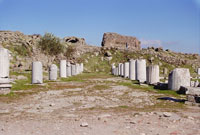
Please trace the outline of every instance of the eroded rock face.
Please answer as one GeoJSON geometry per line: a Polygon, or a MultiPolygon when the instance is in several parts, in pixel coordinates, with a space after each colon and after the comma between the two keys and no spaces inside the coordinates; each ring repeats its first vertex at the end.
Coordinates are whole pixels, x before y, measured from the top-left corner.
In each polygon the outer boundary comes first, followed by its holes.
{"type": "Polygon", "coordinates": [[[129,36],[125,36],[115,33],[104,33],[102,43],[102,47],[109,48],[127,49],[130,50],[139,50],[141,49],[140,42],[136,37],[129,36]]]}
{"type": "Polygon", "coordinates": [[[70,45],[86,45],[85,39],[84,38],[80,38],[76,37],[72,36],[74,37],[64,37],[63,40],[64,42],[70,45]]]}

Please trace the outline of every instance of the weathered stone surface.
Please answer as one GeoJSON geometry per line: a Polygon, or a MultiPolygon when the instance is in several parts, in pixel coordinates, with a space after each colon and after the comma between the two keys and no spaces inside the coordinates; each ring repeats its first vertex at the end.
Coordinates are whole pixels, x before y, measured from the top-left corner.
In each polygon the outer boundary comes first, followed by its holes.
{"type": "Polygon", "coordinates": [[[84,64],[82,63],[80,64],[81,68],[81,74],[84,70],[84,64]]]}
{"type": "Polygon", "coordinates": [[[159,66],[157,65],[151,65],[147,67],[147,84],[155,84],[159,82],[160,81],[159,77],[160,79],[159,74],[159,66]]]}
{"type": "Polygon", "coordinates": [[[5,78],[9,77],[9,51],[8,50],[4,48],[0,48],[0,78],[5,78]]]}
{"type": "Polygon", "coordinates": [[[186,89],[186,94],[189,95],[193,95],[200,96],[200,88],[189,87],[185,87],[186,89]]]}
{"type": "Polygon", "coordinates": [[[194,84],[194,87],[198,87],[199,85],[199,81],[197,79],[194,84]]]}
{"type": "Polygon", "coordinates": [[[76,67],[73,63],[71,66],[71,68],[72,74],[71,72],[72,76],[76,75],[76,67]]]}
{"type": "Polygon", "coordinates": [[[57,80],[57,75],[58,69],[56,65],[54,64],[52,64],[49,69],[49,80],[57,80]]]}
{"type": "Polygon", "coordinates": [[[186,91],[187,99],[189,102],[200,103],[200,88],[190,87],[185,87],[186,91]]]}
{"type": "Polygon", "coordinates": [[[125,62],[124,65],[124,78],[129,78],[129,62],[125,62]]]}
{"type": "Polygon", "coordinates": [[[130,80],[136,80],[136,60],[130,60],[129,63],[129,74],[130,80]]]}
{"type": "Polygon", "coordinates": [[[42,63],[40,61],[36,61],[32,63],[32,84],[39,84],[43,83],[43,76],[42,63]]]}
{"type": "Polygon", "coordinates": [[[200,68],[197,69],[197,74],[200,75],[200,68]]]}
{"type": "Polygon", "coordinates": [[[69,77],[72,75],[71,67],[71,63],[69,62],[67,62],[67,63],[66,67],[67,65],[66,70],[66,76],[69,77]]]}
{"type": "Polygon", "coordinates": [[[191,81],[190,83],[190,87],[194,87],[195,83],[195,81],[191,81]]]}
{"type": "Polygon", "coordinates": [[[168,84],[168,89],[177,91],[179,90],[181,86],[190,86],[190,74],[189,69],[183,68],[178,68],[174,69],[169,75],[168,84]]]}
{"type": "Polygon", "coordinates": [[[141,46],[140,48],[140,42],[136,37],[126,36],[121,35],[116,33],[104,33],[102,43],[102,47],[109,48],[127,49],[140,50],[141,46]]]}
{"type": "Polygon", "coordinates": [[[123,77],[124,75],[124,65],[123,62],[120,66],[121,73],[120,76],[123,77]]]}
{"type": "Polygon", "coordinates": [[[77,62],[75,65],[75,73],[77,76],[80,72],[80,66],[77,62]]]}
{"type": "Polygon", "coordinates": [[[60,60],[60,77],[62,77],[66,78],[67,77],[66,74],[66,60],[60,60]]]}
{"type": "Polygon", "coordinates": [[[86,45],[85,39],[84,38],[80,38],[72,36],[73,37],[65,37],[63,38],[63,42],[64,42],[70,45],[86,45]]]}
{"type": "Polygon", "coordinates": [[[112,72],[112,75],[116,74],[115,73],[115,68],[116,68],[114,63],[113,63],[111,68],[112,72]]]}
{"type": "Polygon", "coordinates": [[[136,60],[136,80],[138,80],[138,81],[143,83],[144,82],[146,81],[146,60],[144,59],[140,59],[136,60]]]}
{"type": "Polygon", "coordinates": [[[118,75],[120,76],[122,71],[120,67],[121,67],[122,63],[119,63],[118,66],[118,75]]]}
{"type": "Polygon", "coordinates": [[[119,71],[117,66],[115,69],[115,75],[118,76],[119,75],[119,71]]]}

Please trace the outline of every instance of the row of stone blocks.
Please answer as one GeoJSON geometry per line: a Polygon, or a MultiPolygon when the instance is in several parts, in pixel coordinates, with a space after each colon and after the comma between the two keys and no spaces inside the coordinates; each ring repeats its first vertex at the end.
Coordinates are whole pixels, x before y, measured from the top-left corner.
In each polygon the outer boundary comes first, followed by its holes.
{"type": "MultiPolygon", "coordinates": [[[[123,63],[119,63],[117,67],[115,67],[114,63],[112,66],[112,74],[115,75],[121,76],[125,78],[129,78],[131,80],[137,80],[141,83],[147,82],[145,83],[150,84],[158,84],[156,83],[160,82],[159,71],[159,66],[157,65],[151,65],[147,67],[146,66],[146,61],[145,59],[141,59],[139,60],[131,60],[128,62],[123,63]]],[[[190,86],[190,74],[189,69],[185,68],[176,68],[169,74],[168,81],[168,89],[177,91],[181,89],[179,88],[182,86],[186,86],[186,87],[190,86]]]]}
{"type": "Polygon", "coordinates": [[[159,76],[159,66],[157,65],[151,65],[147,67],[146,66],[146,60],[144,59],[140,59],[136,60],[130,60],[129,62],[121,63],[118,64],[118,67],[115,67],[114,63],[112,66],[112,73],[113,75],[117,75],[125,78],[129,78],[131,80],[137,80],[141,83],[147,82],[145,83],[150,84],[154,84],[158,83],[160,79],[159,76]]]}
{"type": "MultiPolygon", "coordinates": [[[[83,68],[83,63],[79,64],[78,63],[74,64],[70,64],[72,63],[65,61],[67,60],[61,60],[60,63],[60,77],[65,78],[72,76],[77,75],[83,72],[84,66],[83,68]]],[[[40,61],[36,61],[32,63],[32,84],[39,84],[43,83],[43,78],[42,63],[40,61]]],[[[58,70],[57,66],[54,64],[52,64],[49,68],[49,80],[57,80],[58,70]]]]}

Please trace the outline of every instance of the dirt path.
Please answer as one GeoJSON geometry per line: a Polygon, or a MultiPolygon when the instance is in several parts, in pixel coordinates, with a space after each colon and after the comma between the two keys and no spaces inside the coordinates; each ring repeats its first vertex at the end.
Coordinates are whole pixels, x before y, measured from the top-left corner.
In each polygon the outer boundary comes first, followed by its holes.
{"type": "Polygon", "coordinates": [[[19,91],[15,91],[23,95],[18,98],[10,100],[5,100],[5,98],[0,97],[0,134],[5,135],[200,135],[200,108],[198,107],[186,106],[181,103],[165,100],[165,101],[156,99],[159,97],[165,97],[166,95],[134,88],[127,86],[130,82],[129,80],[125,80],[121,78],[100,75],[98,76],[85,78],[84,81],[52,82],[47,83],[49,89],[39,90],[35,93],[32,93],[33,90],[19,91]],[[32,94],[23,94],[29,92],[32,94]]]}

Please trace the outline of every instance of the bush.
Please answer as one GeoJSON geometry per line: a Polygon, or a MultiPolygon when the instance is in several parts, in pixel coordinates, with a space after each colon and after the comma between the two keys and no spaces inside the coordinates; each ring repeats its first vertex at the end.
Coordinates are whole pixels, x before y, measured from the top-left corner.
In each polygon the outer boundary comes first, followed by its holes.
{"type": "Polygon", "coordinates": [[[39,42],[39,44],[38,44],[41,49],[45,54],[52,55],[56,55],[62,53],[63,53],[64,47],[61,43],[59,38],[50,33],[45,33],[45,34],[41,39],[39,42]]]}
{"type": "Polygon", "coordinates": [[[16,51],[19,55],[24,56],[31,56],[32,51],[32,47],[28,46],[27,46],[24,44],[20,45],[22,46],[16,46],[14,47],[14,51],[16,51]]]}
{"type": "Polygon", "coordinates": [[[74,46],[70,45],[67,47],[67,49],[65,55],[68,59],[69,58],[73,57],[74,52],[76,52],[76,48],[74,46]]]}

